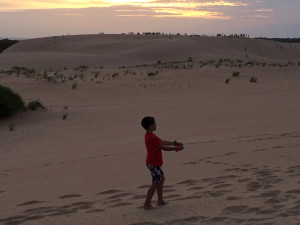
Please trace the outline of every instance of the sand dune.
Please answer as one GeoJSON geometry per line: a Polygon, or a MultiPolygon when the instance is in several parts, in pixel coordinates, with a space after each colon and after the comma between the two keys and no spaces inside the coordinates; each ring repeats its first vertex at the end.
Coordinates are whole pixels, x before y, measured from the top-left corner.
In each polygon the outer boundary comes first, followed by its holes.
{"type": "Polygon", "coordinates": [[[26,40],[19,43],[13,46],[0,55],[0,67],[24,66],[32,68],[47,69],[61,69],[65,67],[72,68],[77,66],[84,65],[91,67],[98,67],[103,66],[108,67],[131,66],[146,64],[155,63],[159,60],[164,61],[171,61],[186,60],[189,56],[196,60],[201,60],[226,58],[235,59],[246,59],[245,47],[250,60],[271,61],[285,63],[289,60],[293,61],[299,58],[299,45],[291,44],[293,45],[276,42],[263,40],[258,40],[247,38],[211,37],[189,36],[120,35],[82,35],[80,36],[63,36],[26,40]]]}
{"type": "MultiPolygon", "coordinates": [[[[194,37],[152,37],[122,36],[93,36],[58,37],[55,46],[53,37],[20,42],[1,55],[0,83],[10,87],[21,95],[26,102],[39,99],[48,109],[29,112],[21,112],[10,118],[0,121],[0,224],[50,224],[102,224],[152,225],[213,224],[239,224],[243,225],[274,224],[297,224],[300,220],[300,165],[299,160],[300,132],[299,107],[300,93],[299,66],[295,63],[287,67],[284,54],[294,56],[293,62],[300,62],[299,51],[284,44],[285,49],[276,48],[279,43],[259,40],[194,37]],[[163,139],[183,141],[186,150],[179,152],[164,152],[164,170],[166,177],[164,196],[168,204],[149,211],[142,208],[151,177],[145,165],[144,132],[139,122],[145,115],[154,115],[157,121],[157,135],[163,139]],[[157,62],[157,60],[185,60],[180,63],[152,65],[142,67],[118,68],[119,65],[134,65],[157,62]],[[33,67],[36,71],[6,71],[13,65],[33,67]],[[243,58],[245,42],[249,51],[249,58],[243,58]],[[230,61],[218,61],[226,55],[230,56],[230,61]],[[258,49],[264,49],[264,57],[257,53],[258,49]],[[256,83],[249,82],[251,77],[258,78],[256,83]],[[231,76],[234,71],[241,73],[236,77],[231,76]],[[193,57],[193,62],[187,62],[187,57],[193,57]],[[53,66],[58,70],[45,71],[53,66]],[[95,60],[88,58],[91,54],[95,55],[95,60]],[[253,64],[246,64],[250,60],[257,61],[253,64]],[[38,50],[42,44],[46,50],[38,50]],[[90,67],[77,68],[82,64],[90,67]],[[212,57],[215,61],[207,63],[212,57]],[[231,80],[225,85],[225,79],[231,80]],[[176,45],[179,49],[173,50],[176,45]]],[[[156,195],[152,201],[155,206],[156,195]]]]}

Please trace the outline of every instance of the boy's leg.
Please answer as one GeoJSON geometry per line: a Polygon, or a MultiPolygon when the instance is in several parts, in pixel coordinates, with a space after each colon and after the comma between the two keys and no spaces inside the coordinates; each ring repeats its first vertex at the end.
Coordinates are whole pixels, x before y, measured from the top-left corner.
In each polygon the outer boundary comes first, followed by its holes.
{"type": "Polygon", "coordinates": [[[155,181],[154,181],[148,191],[147,194],[146,200],[144,206],[145,209],[149,209],[153,208],[151,204],[151,201],[154,194],[158,186],[157,182],[155,181]]]}
{"type": "Polygon", "coordinates": [[[163,187],[165,179],[163,176],[162,179],[160,183],[158,184],[157,189],[158,200],[157,205],[163,205],[167,203],[163,200],[163,187]]]}

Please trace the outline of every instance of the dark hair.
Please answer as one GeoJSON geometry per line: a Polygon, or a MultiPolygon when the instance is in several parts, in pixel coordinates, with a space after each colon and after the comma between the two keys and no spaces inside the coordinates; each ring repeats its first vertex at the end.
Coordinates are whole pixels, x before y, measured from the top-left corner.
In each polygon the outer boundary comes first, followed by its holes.
{"type": "Polygon", "coordinates": [[[142,127],[146,130],[148,130],[150,125],[153,125],[155,123],[155,119],[154,117],[146,116],[148,117],[144,117],[141,122],[142,127]]]}

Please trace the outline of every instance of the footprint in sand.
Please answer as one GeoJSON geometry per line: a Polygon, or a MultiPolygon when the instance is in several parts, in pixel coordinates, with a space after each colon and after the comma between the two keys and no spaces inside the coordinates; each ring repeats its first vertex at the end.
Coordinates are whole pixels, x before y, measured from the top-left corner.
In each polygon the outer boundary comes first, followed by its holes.
{"type": "Polygon", "coordinates": [[[153,222],[140,222],[138,223],[133,223],[128,225],[165,225],[165,224],[153,222]]]}
{"type": "Polygon", "coordinates": [[[237,152],[230,152],[228,153],[227,153],[223,156],[228,156],[237,154],[237,152]]]}
{"type": "Polygon", "coordinates": [[[131,193],[121,193],[119,194],[118,194],[107,197],[107,199],[116,199],[128,196],[131,196],[133,194],[131,193]]]}
{"type": "Polygon", "coordinates": [[[105,195],[119,193],[122,191],[120,190],[115,189],[111,189],[109,190],[97,193],[95,194],[100,195],[105,195]]]}
{"type": "Polygon", "coordinates": [[[223,212],[225,215],[230,214],[243,214],[256,213],[260,210],[259,209],[258,207],[250,207],[243,205],[233,205],[235,206],[230,206],[225,208],[224,210],[223,208],[223,212]]]}
{"type": "Polygon", "coordinates": [[[144,195],[137,195],[132,197],[132,199],[138,200],[139,199],[145,199],[146,197],[145,193],[144,195]]]}
{"type": "Polygon", "coordinates": [[[243,199],[242,198],[241,196],[229,196],[228,195],[227,200],[231,201],[243,199]]]}
{"type": "Polygon", "coordinates": [[[140,189],[147,189],[151,186],[149,185],[143,185],[136,188],[140,189]]]}
{"type": "Polygon", "coordinates": [[[252,152],[260,152],[267,151],[267,149],[257,149],[252,152]]]}
{"type": "Polygon", "coordinates": [[[181,197],[183,195],[176,194],[172,194],[174,195],[165,195],[165,197],[164,198],[169,200],[172,199],[181,197]]]}
{"type": "Polygon", "coordinates": [[[74,198],[82,197],[82,195],[78,194],[67,194],[69,195],[64,195],[57,198],[61,199],[74,198]]]}
{"type": "Polygon", "coordinates": [[[195,180],[186,180],[178,183],[176,184],[182,184],[188,186],[194,185],[199,182],[195,180]]]}
{"type": "Polygon", "coordinates": [[[41,201],[33,200],[31,201],[26,202],[16,205],[19,206],[25,206],[37,204],[45,202],[46,201],[41,201]]]}
{"type": "Polygon", "coordinates": [[[112,206],[111,207],[111,208],[115,208],[125,206],[131,205],[134,203],[125,202],[123,203],[119,203],[112,206]]]}
{"type": "Polygon", "coordinates": [[[283,146],[274,146],[271,148],[276,149],[280,149],[285,147],[283,146]]]}
{"type": "MultiPolygon", "coordinates": [[[[10,225],[23,223],[27,221],[38,220],[46,217],[64,215],[75,213],[80,210],[90,209],[96,203],[94,202],[78,202],[74,203],[60,206],[47,206],[28,209],[22,212],[18,215],[12,216],[5,218],[0,219],[0,224],[12,224],[10,225]]],[[[38,201],[35,200],[31,201],[19,204],[18,206],[27,206],[41,203],[44,201],[38,201]]]]}
{"type": "Polygon", "coordinates": [[[86,213],[98,213],[104,211],[104,209],[96,209],[92,210],[86,211],[86,213]]]}

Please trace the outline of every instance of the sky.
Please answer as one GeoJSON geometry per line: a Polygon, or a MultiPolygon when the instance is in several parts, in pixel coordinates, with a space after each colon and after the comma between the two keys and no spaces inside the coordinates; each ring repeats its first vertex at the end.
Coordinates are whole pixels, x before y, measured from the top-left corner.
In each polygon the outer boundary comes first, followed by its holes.
{"type": "Polygon", "coordinates": [[[111,0],[113,1],[104,0],[0,0],[0,38],[33,38],[62,35],[93,34],[101,33],[112,34],[146,32],[177,33],[185,34],[214,35],[222,33],[228,35],[241,33],[250,35],[250,37],[289,38],[300,38],[300,0],[111,0]]]}

